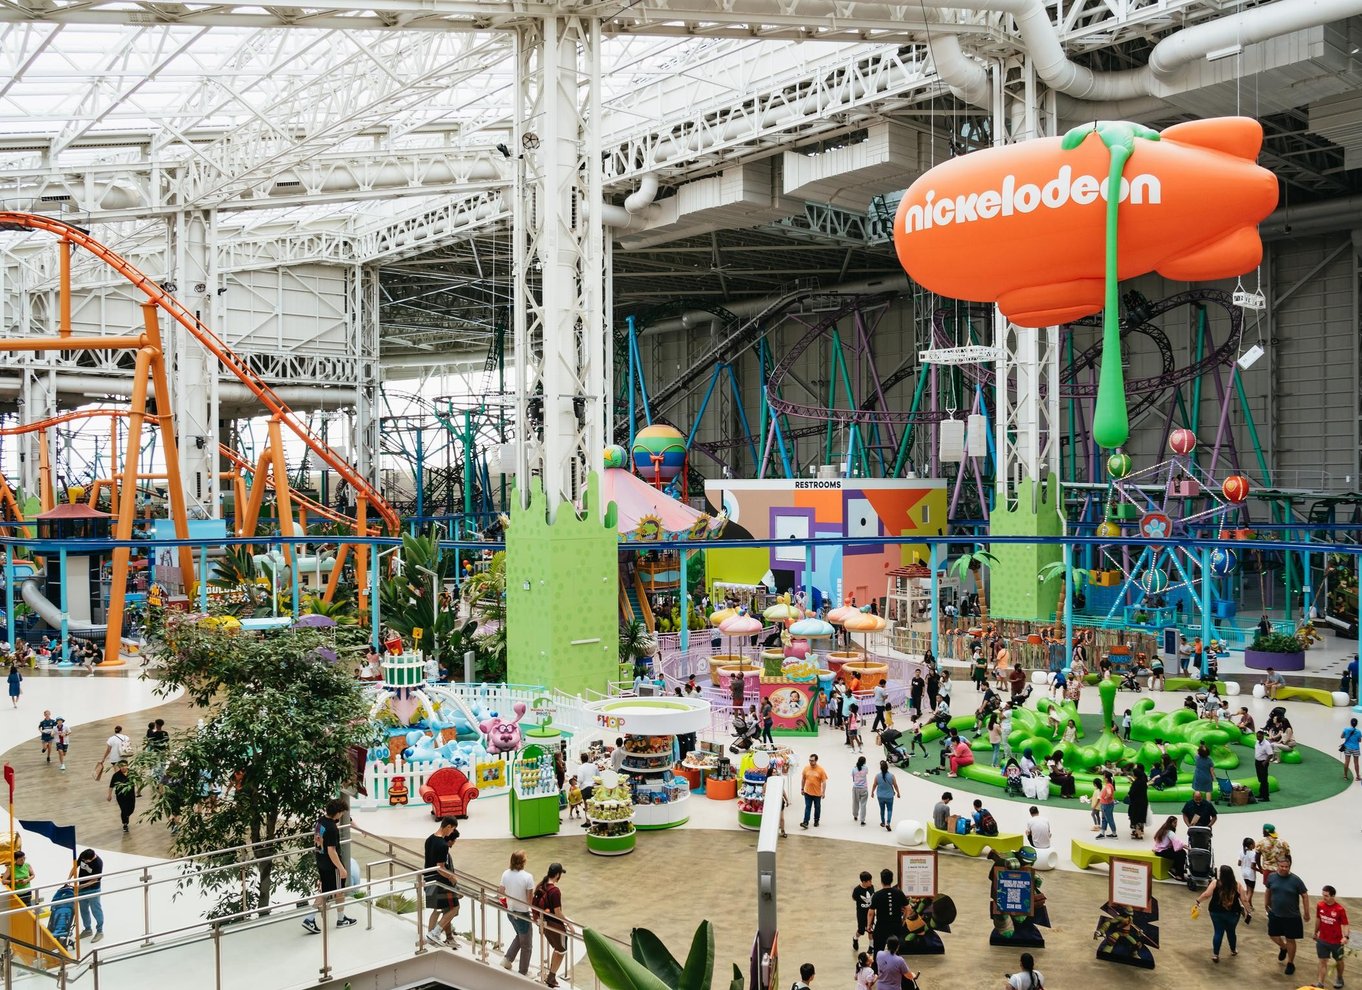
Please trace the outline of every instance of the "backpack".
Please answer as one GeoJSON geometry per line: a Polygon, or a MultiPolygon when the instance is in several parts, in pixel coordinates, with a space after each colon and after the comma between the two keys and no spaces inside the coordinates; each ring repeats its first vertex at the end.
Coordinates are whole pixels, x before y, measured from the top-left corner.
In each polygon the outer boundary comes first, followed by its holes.
{"type": "Polygon", "coordinates": [[[996,821],[989,811],[985,809],[981,811],[980,820],[977,829],[978,834],[986,836],[996,836],[998,833],[998,827],[996,821]]]}
{"type": "Polygon", "coordinates": [[[963,817],[959,817],[956,822],[955,827],[956,834],[963,835],[968,834],[971,826],[968,820],[963,817]]]}
{"type": "Polygon", "coordinates": [[[133,756],[133,746],[131,740],[128,736],[123,735],[119,737],[119,755],[126,758],[133,756]]]}
{"type": "Polygon", "coordinates": [[[531,899],[531,916],[538,923],[543,917],[543,909],[546,905],[546,886],[540,886],[536,887],[533,891],[531,899]]]}

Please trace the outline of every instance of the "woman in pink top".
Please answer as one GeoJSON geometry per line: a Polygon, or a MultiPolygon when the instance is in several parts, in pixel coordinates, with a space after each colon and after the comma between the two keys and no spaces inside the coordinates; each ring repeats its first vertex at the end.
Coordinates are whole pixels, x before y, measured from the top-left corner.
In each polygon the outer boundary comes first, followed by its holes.
{"type": "Polygon", "coordinates": [[[973,753],[968,744],[962,739],[958,739],[952,749],[949,761],[950,765],[949,777],[958,777],[958,771],[960,767],[970,765],[974,763],[973,753]]]}

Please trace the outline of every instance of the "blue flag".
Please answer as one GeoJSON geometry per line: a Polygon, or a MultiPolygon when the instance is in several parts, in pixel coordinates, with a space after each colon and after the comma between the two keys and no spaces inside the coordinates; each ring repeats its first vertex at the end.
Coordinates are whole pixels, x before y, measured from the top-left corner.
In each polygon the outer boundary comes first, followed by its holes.
{"type": "Polygon", "coordinates": [[[70,849],[73,858],[77,856],[76,833],[75,826],[61,826],[51,821],[22,820],[18,823],[23,830],[46,837],[55,844],[70,849]]]}

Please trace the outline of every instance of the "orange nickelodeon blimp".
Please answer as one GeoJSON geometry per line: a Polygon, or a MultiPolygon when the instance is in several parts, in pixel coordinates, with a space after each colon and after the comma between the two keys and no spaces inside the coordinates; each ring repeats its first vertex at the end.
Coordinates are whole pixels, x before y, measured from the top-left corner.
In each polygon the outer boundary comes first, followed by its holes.
{"type": "MultiPolygon", "coordinates": [[[[1067,150],[1061,138],[1043,138],[971,153],[930,169],[907,190],[898,209],[893,237],[900,262],[913,279],[933,292],[967,301],[994,302],[1017,325],[1038,327],[1068,322],[1103,309],[1107,192],[1112,153],[1095,127],[1067,150]]],[[[1150,140],[1136,140],[1122,173],[1119,192],[1119,279],[1155,271],[1176,281],[1201,281],[1242,275],[1261,262],[1262,248],[1256,227],[1275,207],[1279,188],[1272,173],[1256,164],[1263,131],[1256,120],[1234,116],[1174,125],[1150,140]]]]}

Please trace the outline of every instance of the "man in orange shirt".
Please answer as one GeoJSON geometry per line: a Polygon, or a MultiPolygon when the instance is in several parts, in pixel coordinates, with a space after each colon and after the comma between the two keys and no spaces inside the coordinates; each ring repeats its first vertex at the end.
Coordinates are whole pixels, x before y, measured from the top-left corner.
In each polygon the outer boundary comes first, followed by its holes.
{"type": "Polygon", "coordinates": [[[821,819],[821,803],[825,790],[828,773],[819,763],[817,754],[812,754],[802,772],[801,779],[801,788],[804,799],[804,813],[800,828],[808,829],[811,811],[814,827],[818,827],[821,819]]]}

